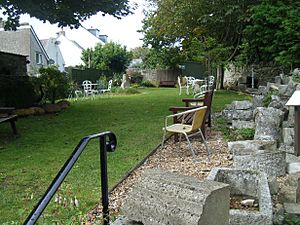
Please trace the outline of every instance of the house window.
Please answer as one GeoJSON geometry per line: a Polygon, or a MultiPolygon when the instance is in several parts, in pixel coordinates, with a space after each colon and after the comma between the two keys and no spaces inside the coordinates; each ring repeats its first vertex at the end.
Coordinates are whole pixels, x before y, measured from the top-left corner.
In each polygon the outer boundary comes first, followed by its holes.
{"type": "Polygon", "coordinates": [[[36,53],[36,64],[43,64],[43,58],[41,53],[37,52],[36,53]]]}

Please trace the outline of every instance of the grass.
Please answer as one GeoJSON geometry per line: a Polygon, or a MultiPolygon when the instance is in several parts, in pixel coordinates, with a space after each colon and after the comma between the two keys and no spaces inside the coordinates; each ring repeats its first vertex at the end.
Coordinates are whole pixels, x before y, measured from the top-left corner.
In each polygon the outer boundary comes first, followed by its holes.
{"type": "MultiPolygon", "coordinates": [[[[181,99],[187,96],[178,96],[178,90],[165,88],[150,88],[148,89],[140,89],[141,94],[108,96],[100,97],[93,100],[81,100],[72,103],[71,107],[62,113],[21,118],[17,122],[17,128],[21,136],[16,139],[12,138],[9,124],[1,124],[0,131],[0,224],[22,223],[48,187],[50,183],[82,137],[91,134],[109,130],[116,134],[118,141],[117,151],[108,154],[108,166],[109,188],[115,184],[149,152],[160,143],[162,136],[161,128],[166,115],[171,113],[167,110],[171,106],[182,106],[181,99]]],[[[76,197],[79,201],[79,208],[59,206],[52,200],[44,213],[44,219],[40,219],[41,224],[50,224],[54,221],[64,224],[73,224],[80,221],[77,220],[99,202],[101,186],[100,181],[99,143],[95,140],[89,144],[60,188],[58,193],[65,198],[76,197]]],[[[233,92],[218,91],[214,97],[213,110],[218,111],[233,100],[245,99],[245,95],[233,92]]]]}

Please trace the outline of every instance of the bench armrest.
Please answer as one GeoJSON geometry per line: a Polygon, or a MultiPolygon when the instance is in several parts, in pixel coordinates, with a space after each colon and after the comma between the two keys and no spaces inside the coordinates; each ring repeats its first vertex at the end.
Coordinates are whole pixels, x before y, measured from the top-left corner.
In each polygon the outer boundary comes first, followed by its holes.
{"type": "Polygon", "coordinates": [[[0,107],[0,114],[6,114],[10,115],[14,113],[15,109],[14,107],[0,107]]]}

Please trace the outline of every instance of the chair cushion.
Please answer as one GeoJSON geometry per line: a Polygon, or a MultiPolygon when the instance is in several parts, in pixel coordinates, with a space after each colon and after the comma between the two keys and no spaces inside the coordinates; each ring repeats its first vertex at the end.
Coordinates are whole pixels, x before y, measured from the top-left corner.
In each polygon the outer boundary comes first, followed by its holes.
{"type": "Polygon", "coordinates": [[[187,133],[191,132],[192,125],[191,127],[191,125],[183,124],[174,124],[166,127],[166,131],[176,133],[187,133]]]}

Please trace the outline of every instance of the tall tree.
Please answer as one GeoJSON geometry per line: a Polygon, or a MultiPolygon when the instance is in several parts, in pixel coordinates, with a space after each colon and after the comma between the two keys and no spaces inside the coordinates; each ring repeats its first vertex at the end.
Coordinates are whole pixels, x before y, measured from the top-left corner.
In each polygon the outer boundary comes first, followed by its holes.
{"type": "Polygon", "coordinates": [[[247,59],[252,62],[269,62],[271,61],[287,67],[300,66],[300,22],[299,18],[300,12],[300,2],[298,1],[287,0],[283,1],[275,0],[263,0],[261,4],[254,6],[251,10],[251,16],[248,24],[244,31],[244,45],[247,59]]]}
{"type": "Polygon", "coordinates": [[[110,70],[115,73],[124,73],[129,64],[132,58],[132,56],[131,52],[127,51],[126,46],[121,46],[120,44],[116,44],[116,43],[111,42],[104,45],[99,44],[93,49],[88,49],[82,53],[82,59],[85,63],[86,67],[99,69],[102,70],[110,70]]]}
{"type": "Polygon", "coordinates": [[[98,13],[98,12],[102,12],[103,15],[109,14],[114,16],[118,18],[125,16],[131,13],[131,8],[132,8],[129,4],[129,0],[108,0],[104,1],[86,0],[79,0],[75,1],[67,0],[45,0],[41,1],[37,0],[0,0],[0,8],[7,17],[5,24],[5,29],[16,29],[17,26],[19,26],[19,19],[21,14],[27,13],[31,16],[44,21],[48,21],[52,24],[58,23],[58,26],[63,26],[78,27],[81,21],[88,19],[89,17],[98,13]]]}
{"type": "Polygon", "coordinates": [[[242,37],[242,32],[246,25],[249,17],[249,9],[260,0],[231,0],[225,1],[219,0],[215,1],[207,0],[156,0],[157,7],[154,11],[149,13],[144,21],[143,31],[145,35],[144,40],[145,44],[153,47],[172,46],[179,46],[183,57],[187,60],[200,61],[206,61],[210,66],[214,63],[220,64],[224,61],[233,59],[238,53],[242,37]]]}

